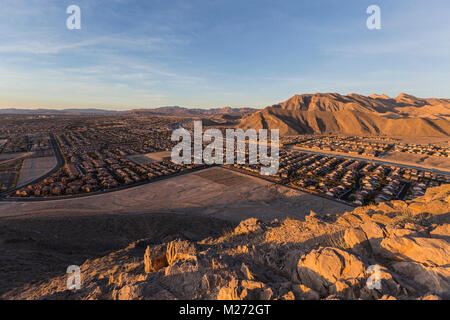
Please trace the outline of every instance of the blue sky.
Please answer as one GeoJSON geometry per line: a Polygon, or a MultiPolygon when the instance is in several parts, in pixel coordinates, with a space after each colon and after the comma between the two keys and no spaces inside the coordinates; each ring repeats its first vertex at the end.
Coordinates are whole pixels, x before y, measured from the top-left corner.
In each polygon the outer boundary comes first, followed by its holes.
{"type": "Polygon", "coordinates": [[[313,0],[309,1],[225,0],[1,0],[0,13],[0,106],[36,108],[97,107],[111,109],[143,108],[170,105],[197,107],[245,106],[262,107],[284,100],[297,93],[329,92],[370,94],[383,93],[393,96],[405,92],[422,97],[450,97],[450,0],[313,0]],[[367,8],[372,3],[381,7],[382,30],[368,30],[366,26],[367,8]],[[81,7],[82,30],[66,29],[66,8],[73,4],[81,7]]]}

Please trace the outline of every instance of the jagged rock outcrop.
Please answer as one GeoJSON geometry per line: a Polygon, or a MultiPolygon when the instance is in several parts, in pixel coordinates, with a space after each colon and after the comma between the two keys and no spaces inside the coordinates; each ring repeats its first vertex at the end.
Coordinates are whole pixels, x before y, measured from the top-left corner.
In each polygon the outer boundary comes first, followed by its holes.
{"type": "Polygon", "coordinates": [[[356,256],[346,251],[336,248],[325,247],[313,250],[299,259],[297,272],[301,283],[313,289],[323,296],[327,296],[330,294],[341,294],[347,298],[354,297],[354,289],[355,285],[359,285],[361,281],[365,278],[365,272],[367,265],[356,256]]]}
{"type": "Polygon", "coordinates": [[[282,221],[262,222],[255,219],[249,219],[240,223],[235,229],[217,238],[208,238],[201,241],[190,241],[181,239],[161,244],[153,244],[144,239],[131,244],[126,248],[94,260],[88,260],[81,266],[82,288],[76,291],[67,291],[65,275],[33,285],[4,297],[12,299],[383,299],[450,299],[450,254],[448,225],[450,221],[450,184],[429,189],[424,196],[408,202],[396,201],[359,208],[341,215],[319,214],[312,213],[303,220],[286,219],[282,221]]]}

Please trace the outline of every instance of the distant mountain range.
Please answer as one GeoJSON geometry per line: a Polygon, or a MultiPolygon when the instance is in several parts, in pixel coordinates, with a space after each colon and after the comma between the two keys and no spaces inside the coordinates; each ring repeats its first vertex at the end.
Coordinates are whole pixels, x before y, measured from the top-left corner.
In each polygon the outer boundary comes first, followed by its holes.
{"type": "Polygon", "coordinates": [[[161,115],[177,115],[181,116],[198,115],[218,115],[238,113],[252,113],[257,111],[257,109],[247,108],[234,108],[228,107],[208,109],[188,108],[177,106],[166,106],[164,107],[144,109],[134,109],[122,111],[107,110],[94,108],[86,109],[77,108],[59,110],[51,109],[22,109],[12,108],[0,109],[0,114],[38,115],[56,115],[60,114],[75,115],[90,115],[94,114],[101,115],[128,114],[144,115],[148,114],[161,115]]]}
{"type": "Polygon", "coordinates": [[[217,115],[239,113],[252,113],[257,111],[257,109],[249,108],[234,108],[228,107],[208,109],[190,108],[181,107],[177,106],[168,106],[152,109],[134,109],[129,111],[129,113],[140,114],[147,114],[170,115],[217,115]]]}
{"type": "Polygon", "coordinates": [[[0,109],[0,114],[5,114],[28,115],[47,115],[68,114],[72,114],[77,115],[84,114],[88,115],[89,114],[115,114],[122,113],[119,111],[107,110],[91,108],[89,109],[65,109],[61,110],[49,109],[27,109],[9,108],[4,109],[0,109]]]}
{"type": "Polygon", "coordinates": [[[389,136],[450,136],[450,99],[420,98],[402,93],[395,98],[391,98],[385,95],[377,95],[365,96],[357,94],[342,95],[335,93],[297,94],[285,101],[262,109],[222,107],[210,109],[188,108],[177,106],[170,106],[148,109],[132,109],[124,111],[117,111],[98,109],[66,109],[62,110],[42,109],[0,109],[0,114],[45,115],[56,115],[60,114],[75,115],[110,115],[119,114],[152,115],[197,116],[217,115],[222,122],[237,121],[243,116],[237,126],[244,129],[250,128],[259,129],[263,128],[274,129],[279,129],[281,135],[313,133],[324,134],[373,135],[383,134],[389,136]]]}
{"type": "Polygon", "coordinates": [[[394,98],[383,95],[377,95],[365,96],[356,94],[342,95],[336,93],[298,94],[281,103],[267,107],[242,119],[238,127],[245,129],[250,128],[259,129],[264,128],[279,129],[281,135],[312,133],[348,134],[353,135],[370,134],[374,135],[383,134],[390,136],[450,136],[450,99],[427,99],[419,98],[403,93],[394,98]]]}

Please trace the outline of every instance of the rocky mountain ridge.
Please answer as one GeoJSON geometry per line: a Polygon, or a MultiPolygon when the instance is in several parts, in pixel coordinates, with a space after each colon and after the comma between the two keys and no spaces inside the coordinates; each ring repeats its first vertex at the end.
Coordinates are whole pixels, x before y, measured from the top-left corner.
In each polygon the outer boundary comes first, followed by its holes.
{"type": "Polygon", "coordinates": [[[385,95],[377,95],[365,96],[356,94],[342,95],[335,93],[318,93],[312,94],[295,95],[284,102],[267,107],[242,119],[238,127],[245,129],[251,128],[258,129],[279,129],[281,135],[300,134],[343,134],[358,135],[362,134],[396,136],[450,136],[450,99],[424,99],[405,94],[401,94],[394,98],[390,98],[385,95]]]}

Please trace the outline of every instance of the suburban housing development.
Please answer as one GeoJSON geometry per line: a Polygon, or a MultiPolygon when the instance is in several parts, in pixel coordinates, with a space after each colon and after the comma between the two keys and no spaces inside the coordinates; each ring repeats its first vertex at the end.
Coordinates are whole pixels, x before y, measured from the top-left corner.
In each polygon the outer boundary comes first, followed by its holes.
{"type": "MultiPolygon", "coordinates": [[[[2,126],[2,149],[0,156],[4,157],[0,169],[3,176],[2,189],[4,197],[24,199],[66,197],[105,192],[154,181],[177,174],[208,167],[204,164],[176,164],[171,161],[171,150],[175,143],[171,138],[172,130],[182,125],[192,131],[192,123],[186,122],[189,118],[167,116],[141,115],[98,116],[93,117],[73,116],[27,117],[19,126],[30,124],[32,133],[15,133],[16,122],[4,122],[2,126]],[[43,159],[38,166],[38,159],[43,159]],[[27,179],[28,174],[34,179],[27,179]],[[49,163],[50,167],[42,164],[49,163]]],[[[394,200],[414,199],[425,194],[427,188],[450,182],[450,175],[448,171],[404,164],[383,158],[385,154],[410,153],[446,159],[450,158],[450,146],[407,144],[393,138],[333,135],[297,135],[282,137],[279,172],[266,178],[280,184],[357,206],[394,200]]],[[[261,164],[249,164],[248,144],[246,150],[246,164],[224,165],[231,169],[259,176],[261,164]]]]}

